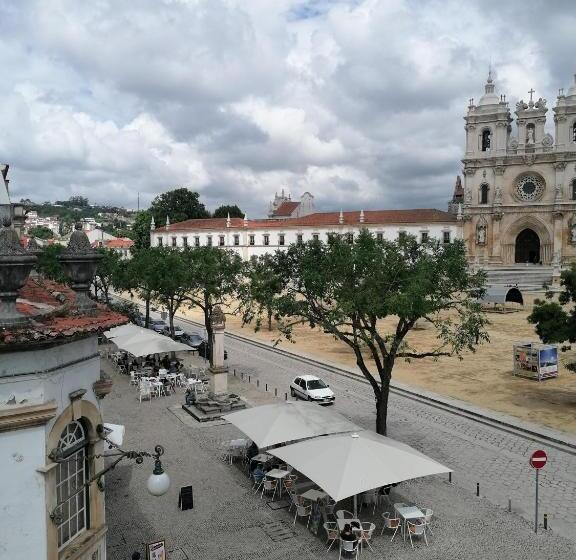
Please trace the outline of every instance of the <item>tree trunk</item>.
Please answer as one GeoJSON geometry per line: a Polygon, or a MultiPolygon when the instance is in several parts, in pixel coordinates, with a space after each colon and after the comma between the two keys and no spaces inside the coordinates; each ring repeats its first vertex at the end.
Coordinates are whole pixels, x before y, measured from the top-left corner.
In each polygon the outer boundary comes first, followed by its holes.
{"type": "Polygon", "coordinates": [[[150,314],[150,293],[148,292],[146,297],[145,298],[145,328],[149,328],[150,314]]]}
{"type": "Polygon", "coordinates": [[[170,336],[174,338],[174,317],[175,313],[174,311],[174,307],[172,303],[170,303],[168,307],[169,320],[169,324],[170,336]]]}
{"type": "Polygon", "coordinates": [[[270,331],[272,331],[272,311],[270,307],[268,307],[267,310],[268,329],[270,331]]]}
{"type": "Polygon", "coordinates": [[[387,434],[387,421],[388,405],[390,384],[390,380],[388,379],[384,381],[383,380],[379,394],[376,398],[376,431],[378,434],[385,435],[387,434]]]}
{"type": "Polygon", "coordinates": [[[208,355],[204,357],[209,360],[211,366],[213,365],[212,360],[212,335],[211,314],[212,308],[207,298],[205,298],[204,313],[204,319],[205,327],[207,335],[207,345],[208,355]]]}

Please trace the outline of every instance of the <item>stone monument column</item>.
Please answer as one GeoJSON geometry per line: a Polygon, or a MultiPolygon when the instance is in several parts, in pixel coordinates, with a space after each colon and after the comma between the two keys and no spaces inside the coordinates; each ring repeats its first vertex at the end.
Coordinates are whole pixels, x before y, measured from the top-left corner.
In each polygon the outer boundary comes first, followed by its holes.
{"type": "Polygon", "coordinates": [[[212,338],[211,342],[212,352],[212,361],[209,369],[210,373],[210,398],[218,400],[228,397],[227,380],[228,368],[224,363],[224,343],[225,321],[225,315],[218,305],[213,310],[211,319],[212,331],[212,338]]]}

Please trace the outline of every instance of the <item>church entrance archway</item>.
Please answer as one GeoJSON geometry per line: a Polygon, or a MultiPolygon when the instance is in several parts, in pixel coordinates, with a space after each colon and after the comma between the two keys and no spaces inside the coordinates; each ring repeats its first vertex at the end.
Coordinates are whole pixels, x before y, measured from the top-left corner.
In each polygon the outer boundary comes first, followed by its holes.
{"type": "Polygon", "coordinates": [[[533,230],[529,228],[524,229],[517,235],[515,245],[515,263],[531,263],[535,264],[540,262],[540,239],[537,233],[533,230]]]}

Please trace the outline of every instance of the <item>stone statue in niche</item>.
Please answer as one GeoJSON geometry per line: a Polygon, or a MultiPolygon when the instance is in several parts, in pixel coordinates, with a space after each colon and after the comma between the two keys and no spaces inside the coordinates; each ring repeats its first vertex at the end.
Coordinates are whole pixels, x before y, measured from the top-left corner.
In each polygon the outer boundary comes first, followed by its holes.
{"type": "Polygon", "coordinates": [[[502,188],[499,186],[497,186],[495,190],[495,194],[494,201],[495,204],[501,204],[502,202],[502,188]]]}
{"type": "Polygon", "coordinates": [[[557,184],[555,188],[555,200],[558,201],[562,200],[563,197],[562,186],[561,184],[557,184]]]}
{"type": "Polygon", "coordinates": [[[530,126],[527,129],[527,133],[526,144],[531,145],[535,143],[535,139],[534,128],[530,126]]]}
{"type": "Polygon", "coordinates": [[[486,244],[486,239],[487,227],[486,225],[482,223],[477,226],[477,233],[476,238],[477,244],[482,245],[486,244]]]}

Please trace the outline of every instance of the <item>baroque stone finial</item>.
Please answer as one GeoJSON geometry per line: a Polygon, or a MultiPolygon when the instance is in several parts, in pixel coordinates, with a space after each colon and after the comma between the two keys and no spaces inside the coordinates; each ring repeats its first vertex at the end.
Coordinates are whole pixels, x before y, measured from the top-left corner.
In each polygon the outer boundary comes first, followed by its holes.
{"type": "Polygon", "coordinates": [[[218,305],[213,308],[211,319],[211,323],[213,327],[220,328],[224,328],[226,322],[225,315],[220,306],[218,305]]]}
{"type": "Polygon", "coordinates": [[[71,236],[68,244],[63,253],[70,254],[80,254],[93,253],[94,251],[86,234],[82,229],[82,224],[79,222],[75,224],[75,228],[71,236]]]}

